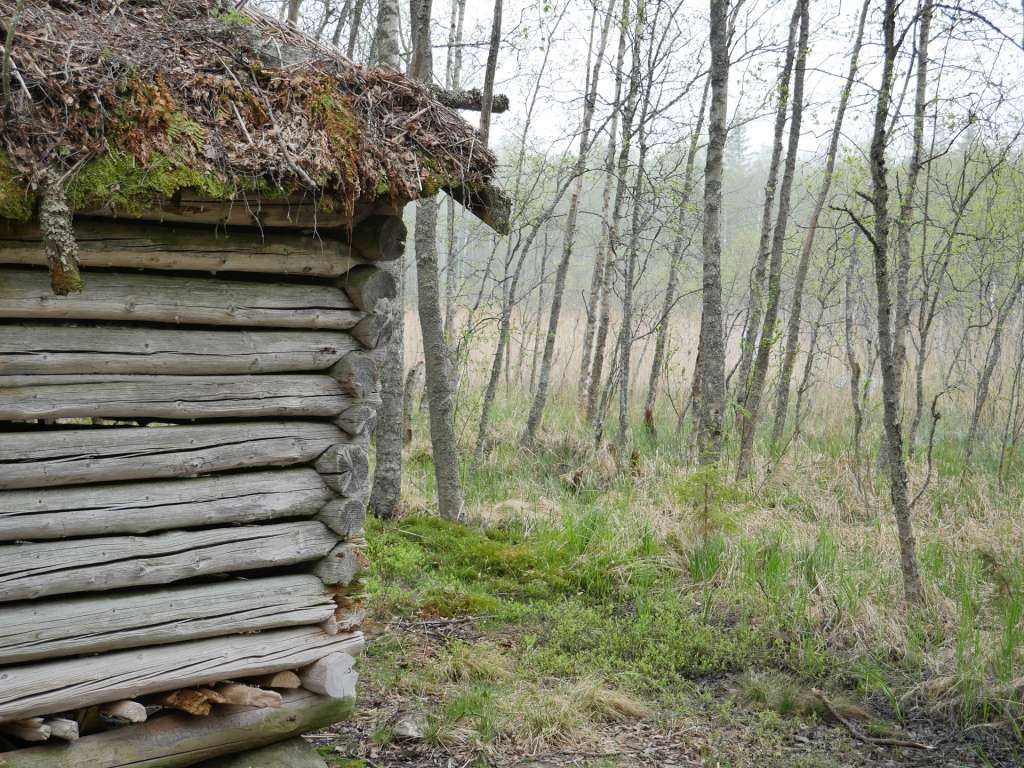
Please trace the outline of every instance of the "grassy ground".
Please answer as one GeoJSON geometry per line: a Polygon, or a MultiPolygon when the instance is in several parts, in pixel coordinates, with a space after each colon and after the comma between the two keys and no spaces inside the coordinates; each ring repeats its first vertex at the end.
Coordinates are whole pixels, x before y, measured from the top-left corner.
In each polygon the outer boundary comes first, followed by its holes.
{"type": "MultiPolygon", "coordinates": [[[[686,466],[683,440],[667,434],[658,441],[638,435],[638,456],[624,476],[606,451],[593,451],[571,407],[556,404],[547,423],[547,436],[533,453],[518,447],[519,409],[500,412],[490,459],[465,485],[472,524],[458,527],[431,516],[432,466],[422,424],[407,455],[406,517],[368,525],[374,641],[362,663],[361,716],[321,743],[336,766],[693,766],[1019,765],[1024,582],[1019,533],[1020,488],[998,487],[984,470],[966,477],[958,469],[955,445],[938,444],[937,472],[916,510],[921,562],[929,599],[927,609],[909,617],[901,606],[896,541],[882,487],[870,477],[871,461],[855,462],[839,429],[801,440],[771,472],[743,485],[686,466]]],[[[913,468],[917,487],[924,482],[924,463],[913,468]]]]}

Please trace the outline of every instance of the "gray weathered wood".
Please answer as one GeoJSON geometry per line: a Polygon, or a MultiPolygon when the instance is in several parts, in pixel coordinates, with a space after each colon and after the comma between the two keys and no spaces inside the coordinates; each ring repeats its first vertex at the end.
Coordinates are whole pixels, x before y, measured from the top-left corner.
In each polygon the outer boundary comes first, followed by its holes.
{"type": "MultiPolygon", "coordinates": [[[[351,716],[352,700],[324,697],[305,690],[285,692],[281,709],[219,706],[210,716],[197,719],[183,714],[161,716],[127,730],[110,731],[85,737],[72,744],[37,747],[0,754],[0,764],[6,768],[186,768],[216,757],[263,746],[332,724],[351,716]]],[[[290,764],[282,763],[278,768],[285,768],[290,764]]]]}
{"type": "Polygon", "coordinates": [[[322,370],[328,368],[349,352],[362,346],[348,333],[339,331],[249,330],[205,330],[67,325],[8,324],[0,326],[0,373],[8,375],[25,374],[181,374],[189,375],[248,374],[322,370]]]}
{"type": "Polygon", "coordinates": [[[339,652],[328,655],[302,670],[299,674],[303,687],[316,693],[337,698],[355,697],[358,676],[354,669],[355,660],[348,654],[339,652]]]}
{"type": "Polygon", "coordinates": [[[322,582],[312,575],[291,575],[249,580],[234,579],[221,582],[112,593],[107,595],[42,600],[6,606],[0,612],[0,665],[4,665],[145,646],[152,646],[211,637],[287,627],[317,624],[334,617],[337,606],[324,589],[322,582]]]}
{"type": "Polygon", "coordinates": [[[351,239],[352,248],[360,256],[368,260],[392,261],[399,258],[404,252],[407,233],[407,229],[401,217],[392,215],[374,215],[368,217],[353,228],[351,239]]]}
{"type": "Polygon", "coordinates": [[[43,723],[50,728],[52,738],[70,742],[79,740],[79,726],[76,720],[61,718],[47,718],[43,723]]]}
{"type": "Polygon", "coordinates": [[[65,376],[7,377],[0,375],[0,419],[9,421],[69,418],[137,418],[183,420],[267,417],[335,417],[356,404],[332,377],[323,375],[194,376],[138,376],[134,377],[93,375],[74,377],[65,376]],[[20,386],[6,386],[6,378],[18,379],[20,386]]]}
{"type": "Polygon", "coordinates": [[[327,768],[327,764],[314,747],[302,738],[298,737],[280,743],[203,763],[199,768],[327,768]]]}
{"type": "Polygon", "coordinates": [[[153,478],[190,477],[235,469],[302,464],[312,461],[333,445],[349,440],[341,430],[332,425],[315,422],[249,422],[150,428],[81,429],[39,430],[4,434],[0,444],[0,490],[5,490],[153,478]]]}
{"type": "Polygon", "coordinates": [[[329,554],[317,563],[313,568],[313,573],[325,584],[333,586],[347,586],[368,568],[368,560],[363,551],[363,546],[351,543],[342,543],[334,547],[329,554]]]}
{"type": "Polygon", "coordinates": [[[397,296],[397,283],[394,277],[384,270],[372,265],[361,265],[352,269],[337,281],[337,285],[342,288],[356,308],[368,312],[376,311],[379,301],[385,300],[389,301],[397,296]]]}
{"type": "MultiPolygon", "coordinates": [[[[334,237],[318,237],[303,233],[285,234],[255,231],[243,228],[225,229],[213,226],[185,226],[166,222],[160,226],[130,221],[114,221],[76,217],[74,227],[81,265],[85,268],[139,268],[163,270],[280,274],[331,278],[341,276],[362,261],[352,257],[349,245],[334,237]]],[[[47,262],[38,225],[2,220],[0,224],[0,263],[24,264],[45,266],[47,262]]]]}
{"type": "Polygon", "coordinates": [[[358,442],[340,442],[339,444],[329,447],[316,461],[314,466],[328,487],[342,495],[353,496],[360,496],[364,493],[369,477],[369,468],[368,453],[365,444],[358,442]]]}
{"type": "Polygon", "coordinates": [[[22,319],[57,319],[290,328],[349,329],[365,316],[348,297],[348,293],[371,296],[387,289],[376,273],[387,274],[369,264],[351,269],[341,280],[348,291],[329,285],[246,281],[207,276],[188,277],[143,273],[90,273],[84,291],[59,297],[52,293],[48,271],[44,269],[0,268],[0,317],[22,319]]]}
{"type": "Polygon", "coordinates": [[[317,628],[298,628],[271,631],[253,635],[239,635],[5,668],[0,673],[0,722],[20,719],[40,714],[63,711],[190,686],[213,684],[223,680],[269,673],[306,666],[329,654],[337,652],[358,653],[363,641],[360,633],[330,637],[317,628]]]}
{"type": "Polygon", "coordinates": [[[378,365],[372,353],[361,351],[352,351],[345,355],[326,372],[337,380],[345,392],[363,400],[379,390],[379,372],[378,365]]]}
{"type": "Polygon", "coordinates": [[[363,529],[365,517],[366,501],[365,497],[337,497],[327,502],[317,515],[317,519],[323,523],[342,539],[348,539],[360,533],[363,529]]]}
{"type": "Polygon", "coordinates": [[[171,532],[144,537],[103,537],[52,542],[0,545],[0,601],[32,599],[46,596],[169,583],[199,576],[244,571],[293,564],[322,558],[329,553],[338,539],[321,523],[316,520],[255,526],[206,529],[197,531],[171,532]]]}
{"type": "Polygon", "coordinates": [[[381,347],[390,338],[392,331],[390,313],[371,313],[364,316],[361,321],[350,329],[349,333],[366,349],[375,349],[381,347]]]}
{"type": "Polygon", "coordinates": [[[150,533],[155,531],[215,525],[250,523],[315,515],[334,496],[313,469],[299,468],[258,472],[236,473],[181,480],[91,485],[0,492],[0,541],[61,539],[71,537],[150,533]]]}
{"type": "Polygon", "coordinates": [[[359,403],[351,406],[342,412],[334,419],[334,423],[350,435],[357,436],[373,432],[377,422],[377,410],[376,406],[359,403]]]}

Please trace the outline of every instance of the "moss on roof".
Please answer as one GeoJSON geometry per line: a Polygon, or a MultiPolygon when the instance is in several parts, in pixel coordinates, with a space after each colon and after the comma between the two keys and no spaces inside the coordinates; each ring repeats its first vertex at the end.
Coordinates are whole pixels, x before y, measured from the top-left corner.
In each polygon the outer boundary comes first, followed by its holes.
{"type": "Polygon", "coordinates": [[[381,197],[400,203],[448,189],[470,207],[477,190],[491,191],[496,159],[465,120],[437,101],[428,89],[398,73],[360,67],[256,11],[225,10],[214,0],[29,0],[0,0],[0,17],[16,18],[12,51],[11,101],[0,121],[0,217],[22,219],[31,217],[34,191],[47,168],[56,166],[67,173],[67,197],[75,211],[107,207],[130,213],[150,207],[182,189],[196,189],[213,199],[230,199],[247,192],[280,197],[298,192],[314,193],[327,206],[351,213],[357,202],[381,197]]]}

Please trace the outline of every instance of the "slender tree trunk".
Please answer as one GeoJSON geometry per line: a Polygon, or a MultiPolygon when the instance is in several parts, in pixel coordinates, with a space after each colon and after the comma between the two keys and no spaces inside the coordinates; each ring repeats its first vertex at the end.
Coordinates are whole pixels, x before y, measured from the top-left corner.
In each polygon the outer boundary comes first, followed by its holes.
{"type": "Polygon", "coordinates": [[[889,199],[886,159],[887,130],[886,126],[890,105],[893,73],[898,52],[895,33],[897,10],[897,0],[885,0],[883,23],[883,65],[870,150],[870,168],[873,188],[872,203],[874,218],[872,241],[873,261],[877,298],[877,314],[878,352],[883,381],[884,430],[887,448],[886,463],[889,475],[891,499],[898,531],[905,598],[909,605],[918,606],[924,601],[916,557],[916,545],[913,531],[906,464],[902,444],[902,432],[892,319],[893,307],[888,270],[888,241],[890,232],[889,199]]]}
{"type": "Polygon", "coordinates": [[[490,41],[483,88],[479,129],[482,143],[488,145],[492,110],[495,76],[501,38],[502,20],[502,0],[495,0],[494,5],[490,41]]]}
{"type": "Polygon", "coordinates": [[[676,301],[681,263],[690,234],[688,230],[690,222],[689,203],[694,184],[694,173],[699,142],[705,116],[710,80],[705,80],[697,122],[690,140],[687,156],[683,186],[679,201],[678,231],[673,245],[668,280],[657,325],[655,344],[644,409],[644,420],[648,431],[652,436],[656,434],[654,413],[667,346],[670,317],[676,301]]]}
{"type": "MultiPolygon", "coordinates": [[[[459,257],[456,246],[455,201],[449,197],[446,208],[447,220],[447,248],[445,274],[445,335],[449,345],[453,345],[457,336],[455,330],[457,290],[460,273],[459,257]]],[[[446,87],[457,92],[461,86],[462,46],[466,0],[455,0],[452,5],[452,11],[449,36],[449,47],[446,65],[446,87]]]]}
{"type": "MultiPolygon", "coordinates": [[[[399,292],[390,307],[392,334],[387,343],[381,368],[381,404],[378,410],[378,424],[375,434],[376,463],[369,507],[374,515],[387,519],[395,517],[399,510],[402,480],[402,452],[404,441],[404,319],[405,297],[405,257],[401,256],[393,261],[380,263],[395,279],[399,292]]],[[[376,38],[377,64],[382,68],[396,70],[400,69],[399,46],[399,11],[398,0],[379,0],[376,38]]]]}
{"type": "Polygon", "coordinates": [[[705,168],[702,287],[702,315],[700,333],[701,362],[700,415],[697,444],[700,464],[716,464],[721,457],[725,401],[725,350],[721,266],[721,224],[723,155],[727,132],[728,81],[730,65],[728,0],[710,0],[710,64],[711,97],[709,111],[709,141],[707,146],[705,168]]]}
{"type": "MultiPolygon", "coordinates": [[[[616,155],[616,145],[622,86],[626,39],[620,28],[620,33],[616,60],[614,93],[609,130],[609,140],[604,167],[604,177],[601,218],[601,236],[597,252],[594,259],[588,301],[585,307],[585,324],[582,355],[579,373],[577,396],[586,414],[587,420],[591,420],[595,408],[600,376],[598,372],[598,383],[594,385],[592,371],[595,337],[599,314],[599,305],[602,301],[608,248],[609,229],[608,216],[610,207],[616,155]]],[[[607,30],[614,15],[615,0],[611,0],[605,18],[603,30],[607,30]]]]}
{"type": "MultiPolygon", "coordinates": [[[[629,426],[629,402],[631,371],[631,355],[633,340],[633,298],[640,229],[640,216],[645,178],[645,168],[648,149],[645,129],[653,86],[654,52],[652,49],[643,95],[638,127],[639,152],[632,193],[632,207],[629,242],[627,248],[623,296],[623,315],[619,338],[619,405],[618,460],[623,468],[628,460],[629,426]]],[[[628,167],[633,124],[641,78],[641,60],[646,18],[645,0],[639,0],[633,38],[633,56],[626,108],[623,117],[624,134],[619,167],[624,177],[628,167]]]]}
{"type": "Polygon", "coordinates": [[[358,36],[361,24],[365,0],[355,0],[352,15],[348,41],[346,49],[346,55],[350,60],[354,59],[358,36]]]}
{"type": "Polygon", "coordinates": [[[784,431],[788,412],[791,380],[799,347],[803,296],[821,213],[829,197],[844,119],[853,85],[856,79],[867,16],[872,0],[865,0],[860,13],[847,76],[840,98],[826,159],[824,174],[802,243],[799,262],[794,280],[792,304],[789,314],[786,345],[776,395],[775,414],[771,442],[772,446],[778,445],[784,431]]]}
{"type": "MultiPolygon", "coordinates": [[[[575,185],[570,200],[566,218],[561,258],[557,267],[547,334],[538,377],[537,389],[534,396],[522,440],[528,445],[533,443],[542,418],[546,402],[567,274],[574,248],[577,219],[582,183],[590,148],[592,123],[596,105],[596,98],[607,35],[605,31],[599,46],[599,54],[594,58],[593,69],[589,78],[589,88],[586,96],[580,131],[579,151],[574,170],[575,185]]],[[[624,24],[628,16],[628,0],[623,0],[624,24]]],[[[613,13],[609,7],[609,16],[613,13]]]]}
{"type": "Polygon", "coordinates": [[[1022,284],[1019,276],[1013,284],[1011,291],[998,311],[992,337],[986,355],[985,363],[979,377],[975,397],[975,401],[968,433],[965,444],[964,472],[968,470],[971,464],[982,414],[988,399],[993,375],[1002,353],[1002,343],[1006,323],[1020,296],[1022,284]]]}
{"type": "Polygon", "coordinates": [[[781,279],[783,255],[802,120],[804,83],[809,33],[809,0],[799,0],[800,30],[793,89],[792,108],[786,158],[772,243],[768,280],[768,291],[763,324],[750,380],[741,414],[741,440],[737,471],[737,478],[747,477],[753,469],[753,449],[761,413],[761,406],[770,360],[770,353],[775,340],[775,331],[781,300],[781,279]]]}
{"type": "MultiPolygon", "coordinates": [[[[429,421],[440,516],[450,520],[461,521],[466,519],[459,467],[458,447],[454,427],[454,396],[451,385],[450,354],[445,342],[441,307],[436,238],[438,202],[436,197],[422,200],[417,205],[415,235],[419,318],[423,338],[426,386],[429,405],[429,421]]],[[[430,28],[432,0],[412,0],[411,6],[415,17],[417,34],[413,41],[413,77],[428,84],[432,74],[432,58],[430,28]]]]}
{"type": "Polygon", "coordinates": [[[297,28],[301,10],[302,0],[288,0],[287,9],[287,23],[290,27],[297,28]]]}
{"type": "Polygon", "coordinates": [[[752,364],[761,331],[764,287],[768,263],[772,247],[772,227],[774,207],[783,148],[783,140],[788,111],[790,90],[802,4],[797,0],[791,17],[784,63],[778,79],[776,106],[772,150],[765,190],[757,255],[751,274],[746,326],[741,344],[737,383],[736,402],[741,408],[745,406],[752,364]]]}
{"type": "MultiPolygon", "coordinates": [[[[352,0],[345,0],[345,1],[339,13],[332,36],[331,43],[336,48],[340,47],[341,34],[350,15],[352,7],[352,0]]],[[[375,39],[375,47],[381,42],[379,34],[379,24],[378,27],[378,33],[375,39]]],[[[378,50],[377,56],[380,61],[380,54],[378,50]]],[[[396,41],[397,39],[397,26],[396,28],[396,41]]],[[[379,8],[378,10],[378,22],[379,20],[379,8]]]]}
{"type": "Polygon", "coordinates": [[[861,406],[861,367],[856,354],[855,341],[853,291],[858,262],[857,240],[855,234],[850,247],[850,254],[845,279],[844,306],[844,336],[846,356],[850,374],[849,382],[853,415],[853,450],[855,463],[859,465],[861,453],[861,436],[863,425],[863,412],[861,406]]]}

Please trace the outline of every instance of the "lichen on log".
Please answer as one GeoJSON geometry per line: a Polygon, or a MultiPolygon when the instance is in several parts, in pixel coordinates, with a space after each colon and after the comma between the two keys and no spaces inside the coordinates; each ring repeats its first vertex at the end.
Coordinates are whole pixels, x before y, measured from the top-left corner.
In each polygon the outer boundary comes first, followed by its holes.
{"type": "Polygon", "coordinates": [[[56,168],[50,168],[44,175],[40,197],[39,218],[50,273],[51,289],[55,295],[65,296],[73,292],[81,292],[83,285],[78,257],[78,246],[74,236],[72,221],[73,212],[68,202],[61,176],[56,168]]]}

